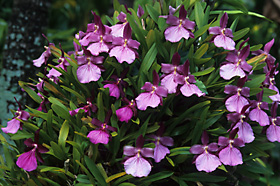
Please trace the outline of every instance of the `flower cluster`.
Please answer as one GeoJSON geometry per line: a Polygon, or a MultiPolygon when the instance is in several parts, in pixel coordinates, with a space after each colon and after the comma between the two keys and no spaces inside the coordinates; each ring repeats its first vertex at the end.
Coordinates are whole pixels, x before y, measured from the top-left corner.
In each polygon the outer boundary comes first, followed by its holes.
{"type": "MultiPolygon", "coordinates": [[[[180,175],[184,174],[180,166],[187,153],[195,154],[194,162],[198,171],[213,172],[220,166],[241,166],[250,155],[244,153],[242,148],[265,134],[269,142],[280,141],[280,117],[276,116],[280,95],[274,78],[278,73],[276,59],[269,52],[275,40],[267,43],[262,51],[260,47],[252,47],[248,44],[249,39],[237,41],[234,30],[227,28],[228,16],[225,12],[219,20],[202,27],[203,19],[197,19],[200,15],[196,13],[189,15],[186,9],[193,6],[182,5],[175,8],[166,6],[166,15],[155,14],[156,8],[148,5],[145,7],[138,6],[138,12],[123,6],[115,13],[113,19],[107,18],[111,25],[105,25],[97,14],[93,13],[93,22],[87,25],[87,30],[76,33],[73,45],[74,51],[64,52],[61,45],[57,49],[53,43],[49,43],[42,55],[32,63],[37,67],[45,66],[44,74],[39,73],[39,82],[31,83],[20,83],[23,89],[40,105],[37,109],[30,108],[23,110],[20,105],[13,119],[7,123],[7,127],[2,128],[3,132],[13,134],[17,133],[15,138],[28,138],[23,142],[28,148],[18,158],[16,164],[26,171],[55,172],[64,173],[72,179],[90,177],[88,181],[109,182],[125,174],[129,174],[134,177],[145,177],[159,169],[171,169],[179,174],[174,174],[174,180],[180,182],[180,175]],[[47,169],[43,166],[37,166],[37,159],[43,163],[43,159],[49,159],[50,166],[60,166],[64,163],[64,169],[47,169]],[[122,173],[115,175],[108,175],[104,181],[103,176],[110,171],[115,172],[119,169],[122,173]],[[53,59],[54,65],[48,64],[51,54],[58,59],[53,59]],[[36,131],[34,141],[28,137],[36,131]],[[177,155],[183,155],[182,157],[171,159],[177,155]],[[72,166],[67,166],[65,162],[70,162],[72,166]],[[98,164],[98,168],[94,167],[92,163],[98,164]],[[197,144],[201,135],[201,144],[197,144]],[[54,164],[53,159],[59,159],[54,164]],[[131,145],[136,141],[135,147],[131,145]],[[124,166],[120,165],[121,159],[124,166]]],[[[163,175],[170,171],[162,171],[163,175]]],[[[143,179],[143,184],[148,183],[143,179]]]]}

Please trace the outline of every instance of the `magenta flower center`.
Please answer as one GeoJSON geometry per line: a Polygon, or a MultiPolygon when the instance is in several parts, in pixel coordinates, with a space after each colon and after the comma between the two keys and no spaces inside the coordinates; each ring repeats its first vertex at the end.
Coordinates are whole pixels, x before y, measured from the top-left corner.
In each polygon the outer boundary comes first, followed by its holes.
{"type": "Polygon", "coordinates": [[[188,85],[190,83],[188,81],[189,77],[188,75],[186,78],[185,76],[185,81],[188,85]]]}
{"type": "Polygon", "coordinates": [[[208,146],[205,146],[203,147],[206,153],[208,154],[208,146]]]}
{"type": "Polygon", "coordinates": [[[124,42],[124,47],[126,47],[127,43],[127,39],[125,39],[124,42]]]}
{"type": "Polygon", "coordinates": [[[273,82],[271,82],[275,80],[275,78],[270,78],[270,82],[273,86],[273,82]]]}
{"type": "Polygon", "coordinates": [[[258,109],[262,109],[260,107],[262,103],[263,102],[258,102],[257,105],[258,109]]]}
{"type": "Polygon", "coordinates": [[[151,94],[155,92],[153,91],[155,91],[157,87],[156,86],[152,86],[152,90],[153,89],[151,93],[151,94]]]}
{"type": "Polygon", "coordinates": [[[181,18],[179,21],[179,27],[181,27],[183,20],[181,18]]]}
{"type": "Polygon", "coordinates": [[[103,41],[103,37],[104,36],[100,35],[100,43],[104,42],[103,41]]]}
{"type": "Polygon", "coordinates": [[[234,142],[234,140],[229,140],[230,149],[231,147],[232,149],[232,145],[234,142]]]}
{"type": "Polygon", "coordinates": [[[240,92],[243,90],[240,88],[237,89],[238,96],[240,96],[240,92]]]}
{"type": "Polygon", "coordinates": [[[103,130],[106,129],[107,125],[106,123],[103,123],[102,128],[103,130]]]}
{"type": "Polygon", "coordinates": [[[276,126],[275,122],[277,119],[276,118],[272,118],[272,123],[275,127],[276,126]]]}
{"type": "Polygon", "coordinates": [[[94,25],[94,32],[97,32],[98,28],[98,26],[96,25],[94,25]]]}

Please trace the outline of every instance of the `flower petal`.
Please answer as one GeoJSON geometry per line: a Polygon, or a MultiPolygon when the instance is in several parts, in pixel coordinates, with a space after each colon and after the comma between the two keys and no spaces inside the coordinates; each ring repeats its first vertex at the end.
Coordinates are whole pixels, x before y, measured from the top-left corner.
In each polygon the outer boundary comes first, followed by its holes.
{"type": "Polygon", "coordinates": [[[139,110],[146,110],[148,106],[152,107],[153,108],[157,107],[160,103],[160,98],[157,94],[149,92],[143,92],[145,93],[141,93],[136,99],[136,103],[139,110]]]}
{"type": "Polygon", "coordinates": [[[205,153],[203,153],[196,158],[195,162],[197,170],[200,171],[210,172],[214,171],[217,167],[221,165],[221,163],[218,157],[212,154],[204,152],[205,153]]]}
{"type": "Polygon", "coordinates": [[[221,162],[225,165],[235,166],[241,164],[243,164],[242,157],[241,153],[240,153],[239,149],[238,149],[234,147],[229,147],[229,146],[225,148],[220,151],[219,156],[221,162]]]}
{"type": "Polygon", "coordinates": [[[217,35],[214,40],[214,44],[218,47],[222,47],[227,50],[234,50],[235,48],[235,42],[230,38],[223,35],[217,35]]]}
{"type": "Polygon", "coordinates": [[[124,168],[126,173],[129,174],[130,174],[135,177],[139,177],[148,176],[151,170],[151,166],[149,162],[145,159],[140,156],[137,155],[127,159],[124,163],[124,168]]]}
{"type": "Polygon", "coordinates": [[[20,121],[16,119],[13,119],[8,122],[7,123],[7,127],[3,128],[2,129],[3,132],[6,133],[10,133],[15,134],[18,130],[20,127],[20,121]]]}
{"type": "Polygon", "coordinates": [[[240,113],[242,109],[245,105],[249,104],[248,100],[242,96],[240,96],[237,94],[234,95],[230,97],[226,100],[225,105],[228,111],[232,112],[236,112],[240,113]]]}
{"type": "Polygon", "coordinates": [[[238,137],[243,140],[244,143],[251,143],[255,139],[253,131],[250,125],[246,122],[238,122],[233,129],[237,128],[239,129],[238,132],[238,137]]]}
{"type": "Polygon", "coordinates": [[[266,112],[265,112],[257,107],[257,108],[254,109],[250,111],[249,117],[252,121],[256,121],[257,122],[262,126],[264,126],[269,125],[270,121],[269,123],[269,118],[266,112]]]}
{"type": "Polygon", "coordinates": [[[154,149],[154,159],[156,163],[157,161],[157,163],[161,161],[166,155],[167,154],[171,153],[170,152],[168,148],[164,146],[159,143],[158,145],[157,143],[154,149]]]}
{"type": "Polygon", "coordinates": [[[275,125],[271,125],[267,128],[266,135],[267,135],[267,139],[272,142],[278,141],[279,143],[280,141],[280,127],[275,125]]]}
{"type": "Polygon", "coordinates": [[[128,122],[132,117],[133,115],[133,113],[132,109],[128,106],[124,106],[126,107],[121,108],[117,110],[116,109],[116,114],[119,120],[123,122],[124,120],[127,124],[128,122]]]}
{"type": "Polygon", "coordinates": [[[220,75],[223,79],[228,80],[229,80],[233,77],[238,76],[241,78],[242,78],[246,75],[242,68],[241,67],[236,65],[237,64],[231,64],[229,63],[220,67],[220,75]]]}
{"type": "Polygon", "coordinates": [[[104,144],[108,144],[110,135],[106,132],[102,130],[94,130],[90,132],[87,136],[92,143],[96,144],[100,143],[104,144]]]}
{"type": "Polygon", "coordinates": [[[37,167],[37,162],[35,154],[35,149],[31,150],[22,154],[23,155],[20,155],[16,162],[17,166],[27,171],[32,171],[36,169],[37,167]]]}
{"type": "Polygon", "coordinates": [[[78,66],[77,72],[77,76],[78,80],[82,83],[88,83],[92,81],[98,81],[101,75],[101,71],[99,67],[91,63],[90,63],[83,65],[79,67],[78,66]]]}
{"type": "Polygon", "coordinates": [[[109,53],[110,57],[111,57],[115,56],[119,63],[122,63],[126,61],[129,64],[133,63],[136,57],[136,53],[131,49],[126,46],[127,47],[121,46],[116,46],[112,48],[109,53]]]}

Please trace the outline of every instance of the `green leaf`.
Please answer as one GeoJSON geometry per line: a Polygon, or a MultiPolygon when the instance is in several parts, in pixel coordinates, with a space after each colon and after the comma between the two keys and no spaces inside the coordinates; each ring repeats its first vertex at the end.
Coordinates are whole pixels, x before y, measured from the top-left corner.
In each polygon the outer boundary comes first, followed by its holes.
{"type": "Polygon", "coordinates": [[[64,123],[63,123],[61,128],[59,132],[58,142],[58,146],[59,144],[65,152],[65,143],[68,136],[69,130],[69,125],[67,120],[65,120],[64,123]]]}
{"type": "Polygon", "coordinates": [[[126,175],[126,172],[121,172],[116,174],[115,174],[111,176],[106,179],[106,183],[108,183],[115,179],[116,179],[125,175],[126,175]]]}
{"type": "Polygon", "coordinates": [[[92,174],[96,179],[98,183],[102,186],[107,186],[107,184],[104,178],[93,161],[87,156],[84,156],[85,162],[87,166],[92,174]]]}
{"type": "Polygon", "coordinates": [[[202,27],[204,24],[204,13],[203,9],[201,5],[201,2],[197,2],[196,1],[194,10],[195,14],[195,19],[198,29],[202,28],[202,27]]]}
{"type": "Polygon", "coordinates": [[[35,135],[34,134],[28,133],[24,133],[26,132],[22,133],[18,131],[17,133],[12,136],[11,137],[12,140],[17,140],[31,138],[35,135]]]}
{"type": "Polygon", "coordinates": [[[239,15],[233,22],[230,27],[230,29],[233,31],[231,32],[235,32],[235,30],[239,21],[239,15]]]}
{"type": "Polygon", "coordinates": [[[199,181],[204,182],[202,181],[209,182],[221,182],[227,179],[226,178],[226,177],[219,176],[215,176],[208,174],[204,173],[200,173],[196,172],[196,173],[185,174],[179,177],[183,180],[188,181],[195,181],[193,182],[199,181]]]}
{"type": "Polygon", "coordinates": [[[80,165],[80,166],[82,169],[87,175],[92,185],[93,186],[95,186],[95,182],[96,183],[93,177],[86,167],[79,161],[77,160],[75,160],[78,165],[80,165]]]}
{"type": "Polygon", "coordinates": [[[66,155],[60,147],[59,145],[52,141],[50,143],[52,151],[53,151],[53,153],[55,156],[56,157],[61,160],[66,160],[66,155]]]}
{"type": "Polygon", "coordinates": [[[104,121],[105,117],[104,105],[103,104],[102,92],[99,92],[97,96],[97,106],[98,108],[97,117],[100,121],[104,121]]]}
{"type": "Polygon", "coordinates": [[[215,70],[215,67],[211,67],[206,69],[205,70],[193,73],[192,74],[192,75],[197,76],[201,76],[206,75],[210,73],[215,70]]]}
{"type": "Polygon", "coordinates": [[[244,14],[248,14],[248,11],[243,2],[239,0],[219,0],[221,3],[230,5],[237,9],[241,10],[244,14]]]}
{"type": "Polygon", "coordinates": [[[51,180],[47,178],[41,177],[43,176],[38,176],[38,179],[40,179],[49,183],[54,186],[60,186],[60,184],[56,183],[56,182],[51,180]]]}
{"type": "Polygon", "coordinates": [[[275,95],[278,93],[275,91],[267,88],[263,88],[264,92],[263,91],[263,96],[270,96],[275,95]]]}
{"type": "Polygon", "coordinates": [[[124,183],[122,183],[117,186],[137,186],[135,184],[126,182],[124,183]]]}
{"type": "Polygon", "coordinates": [[[151,5],[147,4],[146,6],[147,12],[148,10],[149,16],[156,22],[154,23],[158,23],[158,18],[159,20],[160,13],[155,10],[151,5]]]}
{"type": "Polygon", "coordinates": [[[169,156],[182,155],[182,154],[185,155],[190,155],[191,153],[189,151],[190,147],[180,147],[176,148],[170,149],[170,153],[169,156]]]}
{"type": "Polygon", "coordinates": [[[196,124],[194,129],[192,133],[193,134],[192,139],[192,145],[197,144],[202,134],[203,130],[203,124],[205,123],[207,114],[208,114],[208,111],[210,107],[208,106],[201,111],[198,112],[201,112],[199,120],[196,124]]]}
{"type": "Polygon", "coordinates": [[[261,84],[265,79],[266,78],[265,74],[259,74],[257,75],[251,75],[247,78],[249,79],[250,79],[250,80],[246,82],[244,86],[246,87],[253,88],[259,88],[261,84]]]}
{"type": "Polygon", "coordinates": [[[236,41],[244,37],[250,30],[250,28],[245,28],[243,29],[242,29],[238,31],[233,33],[233,40],[236,41]]]}
{"type": "Polygon", "coordinates": [[[80,95],[79,93],[72,89],[65,86],[61,85],[62,88],[69,92],[73,94],[77,97],[83,102],[85,103],[86,101],[87,100],[83,97],[85,96],[80,95]]]}
{"type": "Polygon", "coordinates": [[[152,182],[159,180],[161,180],[169,177],[173,175],[174,173],[175,172],[167,171],[163,171],[149,176],[147,178],[141,179],[141,182],[147,183],[152,182]]]}
{"type": "Polygon", "coordinates": [[[152,115],[149,115],[149,116],[141,127],[140,129],[137,137],[141,135],[142,133],[143,137],[144,137],[146,133],[148,124],[150,119],[152,115]]]}
{"type": "Polygon", "coordinates": [[[253,51],[256,51],[262,48],[263,46],[263,44],[259,44],[257,45],[251,46],[250,49],[251,53],[253,51]]]}
{"type": "Polygon", "coordinates": [[[38,94],[28,86],[25,85],[27,84],[21,81],[20,81],[18,82],[20,87],[24,89],[33,100],[40,104],[42,102],[42,98],[41,100],[40,96],[36,95],[38,94]]]}
{"type": "Polygon", "coordinates": [[[145,56],[140,67],[139,73],[140,72],[148,72],[148,71],[152,65],[156,58],[157,54],[158,50],[157,52],[156,44],[154,43],[149,50],[145,56]]]}
{"type": "Polygon", "coordinates": [[[207,51],[209,46],[206,42],[205,44],[202,45],[195,53],[193,57],[198,59],[202,57],[207,51]]]}

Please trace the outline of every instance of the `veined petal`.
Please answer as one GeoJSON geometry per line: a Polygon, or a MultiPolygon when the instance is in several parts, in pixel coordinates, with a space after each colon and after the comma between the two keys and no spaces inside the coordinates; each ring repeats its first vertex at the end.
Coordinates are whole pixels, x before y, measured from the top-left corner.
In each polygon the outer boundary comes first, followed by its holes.
{"type": "Polygon", "coordinates": [[[123,150],[124,155],[130,156],[134,156],[137,152],[137,149],[135,147],[131,146],[125,146],[123,150]]]}
{"type": "Polygon", "coordinates": [[[176,83],[174,78],[175,76],[175,74],[173,73],[170,74],[164,77],[161,81],[161,85],[167,88],[169,94],[176,93],[176,89],[178,85],[178,83],[176,83]]]}
{"type": "Polygon", "coordinates": [[[166,40],[167,40],[174,43],[174,42],[178,42],[179,41],[183,38],[188,39],[190,37],[190,33],[189,32],[191,31],[186,30],[184,27],[180,26],[171,26],[166,29],[164,33],[165,35],[166,40]]]}
{"type": "Polygon", "coordinates": [[[235,166],[241,164],[243,164],[242,157],[242,155],[238,148],[228,146],[228,147],[225,148],[220,151],[219,156],[221,162],[225,165],[235,166]]]}
{"type": "Polygon", "coordinates": [[[157,107],[160,103],[160,98],[157,94],[149,92],[143,92],[145,93],[141,93],[136,99],[137,106],[139,110],[146,110],[148,106],[152,107],[153,108],[157,107]]]}
{"type": "Polygon", "coordinates": [[[118,99],[120,96],[120,92],[119,87],[115,84],[108,84],[104,85],[104,88],[109,88],[109,90],[110,96],[114,97],[118,99]]]}
{"type": "Polygon", "coordinates": [[[193,154],[200,154],[204,152],[204,150],[203,145],[193,145],[190,149],[189,151],[193,154]]]}
{"type": "Polygon", "coordinates": [[[189,97],[193,95],[194,94],[195,94],[199,97],[204,95],[204,93],[194,84],[189,84],[185,83],[180,89],[181,92],[184,96],[189,97]]]}
{"type": "Polygon", "coordinates": [[[128,122],[132,117],[133,116],[133,112],[131,108],[127,106],[126,106],[122,108],[121,108],[117,110],[116,109],[116,114],[119,120],[121,121],[125,121],[127,124],[128,122]]]}
{"type": "Polygon", "coordinates": [[[205,153],[203,153],[196,158],[195,162],[197,170],[200,171],[210,172],[214,171],[217,167],[221,165],[221,163],[218,157],[212,154],[204,152],[205,153]]]}
{"type": "Polygon", "coordinates": [[[244,143],[251,143],[255,139],[253,131],[250,125],[246,122],[238,122],[233,129],[237,128],[239,129],[238,132],[238,137],[243,140],[244,143]]]}
{"type": "Polygon", "coordinates": [[[161,161],[166,155],[167,154],[171,153],[170,152],[168,148],[164,146],[159,143],[158,145],[157,143],[154,149],[154,159],[156,163],[157,161],[157,163],[161,161]]]}
{"type": "Polygon", "coordinates": [[[126,173],[129,174],[130,174],[135,177],[139,177],[148,176],[151,170],[151,166],[149,162],[145,159],[140,156],[136,155],[136,156],[131,157],[127,159],[124,163],[124,168],[126,173]]]}
{"type": "Polygon", "coordinates": [[[207,30],[209,30],[209,34],[215,35],[219,35],[222,34],[221,30],[223,30],[219,27],[217,26],[215,27],[211,27],[207,30]]]}
{"type": "Polygon", "coordinates": [[[109,134],[102,130],[94,130],[90,132],[87,136],[92,143],[96,144],[100,143],[104,144],[108,144],[109,140],[109,136],[110,136],[109,134]]]}
{"type": "Polygon", "coordinates": [[[230,38],[223,35],[217,35],[214,40],[214,44],[218,47],[222,47],[227,50],[234,50],[235,48],[235,42],[230,38]]]}
{"type": "Polygon", "coordinates": [[[267,139],[272,142],[278,141],[279,143],[280,141],[280,127],[275,125],[271,125],[267,128],[266,135],[267,135],[267,139]]]}
{"type": "Polygon", "coordinates": [[[163,97],[167,97],[168,93],[168,91],[166,87],[162,86],[158,86],[155,91],[155,93],[159,96],[163,97]]]}
{"type": "Polygon", "coordinates": [[[36,169],[37,167],[37,162],[35,154],[35,149],[31,150],[22,154],[23,155],[20,155],[16,162],[17,166],[27,171],[32,171],[36,169]]]}
{"type": "Polygon", "coordinates": [[[99,67],[91,63],[90,63],[83,65],[79,67],[78,66],[77,72],[77,76],[78,80],[82,83],[88,83],[92,81],[98,81],[101,75],[101,71],[99,67]]]}
{"type": "Polygon", "coordinates": [[[10,133],[15,134],[18,130],[20,127],[20,121],[16,119],[13,119],[8,122],[7,123],[7,127],[3,128],[2,129],[3,132],[6,133],[10,133]]]}
{"type": "Polygon", "coordinates": [[[274,85],[272,84],[270,84],[269,87],[269,89],[276,91],[278,93],[276,95],[270,96],[268,97],[273,101],[280,101],[280,96],[278,88],[274,85]]]}
{"type": "Polygon", "coordinates": [[[115,56],[117,59],[119,63],[123,63],[125,61],[129,64],[133,63],[136,57],[136,55],[134,51],[126,46],[127,47],[121,46],[117,46],[113,47],[109,53],[110,57],[111,57],[115,56]]]}
{"type": "Polygon", "coordinates": [[[164,137],[160,137],[160,143],[165,146],[173,146],[174,145],[174,141],[171,137],[165,136],[164,137]]]}
{"type": "Polygon", "coordinates": [[[126,24],[125,24],[121,23],[123,24],[118,24],[111,26],[112,32],[111,30],[111,34],[115,37],[123,37],[123,34],[124,28],[126,24]]]}
{"type": "Polygon", "coordinates": [[[254,109],[250,112],[249,117],[252,121],[256,121],[257,122],[262,126],[270,125],[269,124],[269,118],[267,114],[267,112],[266,114],[263,110],[256,108],[254,109]]]}
{"type": "Polygon", "coordinates": [[[231,79],[231,78],[236,76],[240,76],[240,78],[242,78],[246,75],[242,68],[239,66],[238,66],[235,64],[227,63],[229,64],[224,65],[220,67],[220,76],[225,79],[227,80],[231,79]]]}
{"type": "Polygon", "coordinates": [[[101,53],[104,52],[108,52],[109,50],[109,46],[104,42],[96,42],[98,43],[94,43],[90,44],[88,48],[86,49],[90,51],[92,55],[97,56],[101,53]]]}
{"type": "Polygon", "coordinates": [[[249,104],[248,100],[242,96],[238,96],[238,94],[236,94],[230,97],[226,100],[225,105],[228,111],[232,112],[236,112],[240,113],[243,107],[244,106],[248,104],[249,104]]]}

